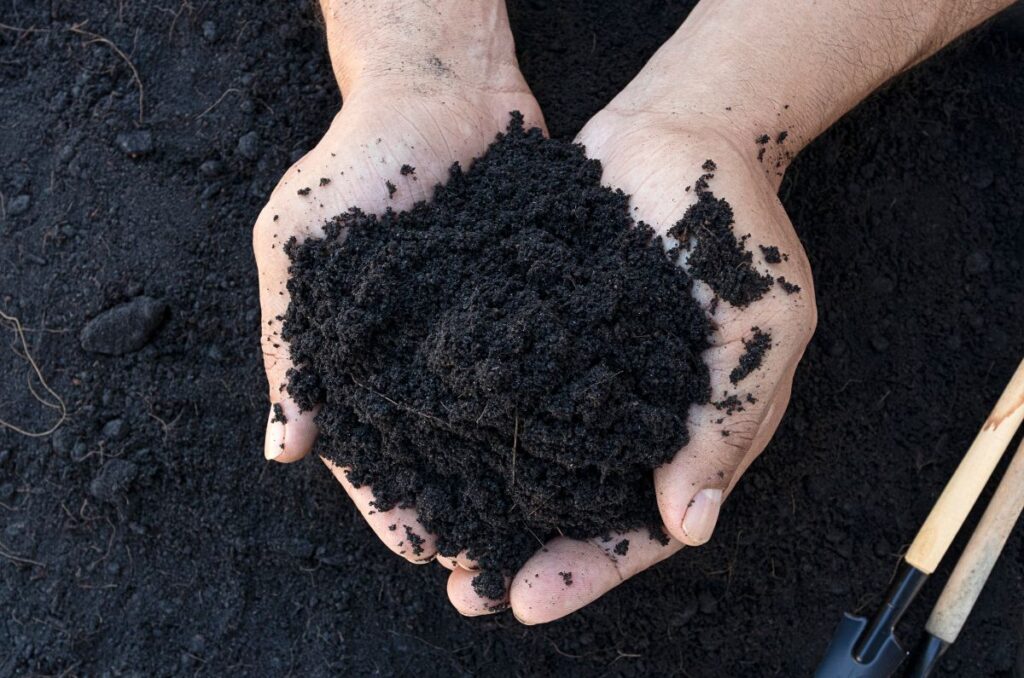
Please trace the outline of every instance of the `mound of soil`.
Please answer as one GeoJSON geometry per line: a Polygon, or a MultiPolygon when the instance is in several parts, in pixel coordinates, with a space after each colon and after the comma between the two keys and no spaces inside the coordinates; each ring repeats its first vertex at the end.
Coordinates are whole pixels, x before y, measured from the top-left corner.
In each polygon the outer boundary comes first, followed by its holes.
{"type": "Polygon", "coordinates": [[[283,331],[295,363],[288,390],[304,410],[321,401],[319,453],[350,469],[352,483],[372,486],[377,507],[416,506],[422,524],[437,536],[440,553],[453,556],[464,550],[485,568],[511,574],[543,541],[559,533],[582,538],[645,526],[663,540],[650,473],[688,442],[686,414],[690,405],[709,400],[709,373],[700,355],[707,348],[710,325],[691,295],[692,280],[649,227],[630,218],[627,195],[601,185],[601,163],[586,158],[582,146],[544,138],[539,129],[523,130],[521,114],[513,113],[509,127],[466,172],[454,165],[447,185],[435,187],[434,200],[404,212],[369,216],[356,209],[329,222],[324,238],[289,243],[291,297],[283,331]]]}

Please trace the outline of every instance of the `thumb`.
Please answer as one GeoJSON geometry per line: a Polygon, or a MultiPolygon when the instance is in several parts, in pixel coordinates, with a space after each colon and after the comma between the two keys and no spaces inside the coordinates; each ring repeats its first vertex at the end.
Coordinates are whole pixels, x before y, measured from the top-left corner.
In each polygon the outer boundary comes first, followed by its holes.
{"type": "Polygon", "coordinates": [[[282,325],[289,301],[287,283],[289,260],[283,248],[290,236],[274,217],[269,208],[265,208],[257,220],[253,236],[253,245],[259,276],[261,312],[261,347],[269,386],[270,406],[265,434],[264,455],[266,459],[284,463],[296,461],[306,456],[311,450],[317,434],[314,418],[316,409],[303,411],[288,394],[286,388],[289,370],[293,367],[287,343],[281,335],[282,325]]]}
{"type": "MultiPolygon", "coordinates": [[[[672,537],[689,546],[705,544],[714,532],[724,500],[749,466],[764,449],[775,432],[788,404],[795,365],[781,358],[764,365],[757,380],[749,377],[751,383],[725,386],[719,382],[730,371],[712,368],[712,403],[692,407],[690,414],[690,441],[670,462],[655,470],[654,479],[659,508],[666,529],[672,537]]],[[[709,349],[713,358],[712,365],[736,364],[724,357],[736,353],[731,345],[709,349]]]]}

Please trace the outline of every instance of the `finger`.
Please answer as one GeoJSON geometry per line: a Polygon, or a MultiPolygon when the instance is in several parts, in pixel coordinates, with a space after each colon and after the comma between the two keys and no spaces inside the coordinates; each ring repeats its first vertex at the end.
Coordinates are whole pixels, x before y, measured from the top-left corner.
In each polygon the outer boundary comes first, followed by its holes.
{"type": "Polygon", "coordinates": [[[614,536],[609,540],[597,538],[584,541],[561,537],[555,538],[528,560],[512,580],[509,599],[515,617],[524,624],[546,623],[563,617],[587,605],[627,579],[679,551],[683,544],[671,539],[666,544],[652,538],[648,530],[642,529],[614,536]]]}
{"type": "Polygon", "coordinates": [[[289,298],[287,292],[288,258],[284,251],[284,232],[275,226],[274,215],[266,208],[257,221],[253,236],[253,246],[259,273],[261,319],[261,343],[271,405],[265,434],[264,455],[266,459],[286,463],[303,458],[311,450],[317,434],[313,411],[303,412],[287,392],[285,387],[292,364],[287,344],[281,336],[281,329],[289,298]]]}
{"type": "Polygon", "coordinates": [[[749,376],[738,384],[732,384],[728,376],[742,353],[733,343],[710,349],[707,354],[711,369],[712,403],[692,407],[689,416],[690,441],[671,461],[655,470],[654,478],[659,507],[667,532],[684,544],[696,546],[707,542],[712,536],[724,499],[746,469],[767,445],[775,431],[788,403],[795,366],[802,352],[794,354],[780,350],[770,360],[771,348],[756,376],[749,376]]]}
{"type": "Polygon", "coordinates": [[[346,470],[327,459],[321,459],[346,491],[368,524],[382,542],[394,553],[415,564],[429,563],[436,555],[436,539],[419,523],[415,509],[396,507],[386,511],[377,510],[372,504],[374,498],[371,488],[365,486],[357,488],[349,481],[346,470]]]}
{"type": "Polygon", "coordinates": [[[457,566],[448,577],[447,590],[450,601],[459,613],[465,616],[478,616],[492,614],[508,609],[508,592],[509,578],[505,578],[498,597],[491,597],[481,594],[478,586],[474,586],[474,581],[482,575],[464,569],[457,566]]]}
{"type": "Polygon", "coordinates": [[[445,556],[439,553],[436,558],[437,562],[449,570],[453,570],[457,567],[471,572],[477,572],[481,569],[476,560],[470,559],[464,550],[456,556],[445,556]]]}
{"type": "Polygon", "coordinates": [[[271,405],[265,434],[264,455],[266,459],[282,463],[290,463],[305,457],[313,447],[317,434],[317,427],[314,420],[318,408],[303,413],[291,398],[286,397],[271,405]]]}

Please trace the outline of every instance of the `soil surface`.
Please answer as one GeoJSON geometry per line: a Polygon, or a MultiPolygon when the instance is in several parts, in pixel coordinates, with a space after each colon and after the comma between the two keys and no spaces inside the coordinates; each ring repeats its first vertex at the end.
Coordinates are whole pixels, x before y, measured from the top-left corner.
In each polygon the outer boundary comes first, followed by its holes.
{"type": "MultiPolygon", "coordinates": [[[[797,376],[790,409],[776,438],[730,498],[712,544],[684,551],[563,622],[526,629],[508,615],[464,620],[446,602],[442,568],[409,566],[386,552],[318,461],[283,467],[262,462],[267,403],[259,349],[258,283],[250,249],[251,224],[281,173],[322,135],[340,103],[311,3],[4,2],[0,3],[0,309],[22,321],[27,346],[68,411],[60,430],[41,438],[0,431],[0,675],[474,675],[577,675],[796,676],[813,668],[842,610],[866,611],[880,599],[898,559],[1024,351],[1024,120],[1024,27],[1015,16],[1000,19],[878,93],[809,147],[789,170],[780,193],[814,264],[821,324],[797,376]]],[[[625,84],[684,17],[692,2],[509,1],[521,63],[556,137],[569,138],[625,84]]],[[[1024,539],[1016,532],[966,628],[943,662],[941,676],[1024,676],[1021,656],[1024,539]]],[[[49,429],[58,414],[19,356],[20,344],[4,323],[0,417],[31,432],[49,429]]],[[[941,584],[932,581],[903,633],[912,640],[941,584]]]]}
{"type": "MultiPolygon", "coordinates": [[[[538,128],[524,130],[522,114],[513,112],[507,129],[465,170],[453,165],[446,185],[435,187],[432,200],[400,213],[368,216],[356,208],[331,220],[323,237],[288,243],[291,303],[282,321],[294,364],[287,390],[305,411],[323,403],[316,417],[320,433],[315,452],[348,469],[353,484],[372,487],[378,510],[414,505],[422,525],[436,537],[440,554],[453,557],[464,551],[484,569],[512,576],[543,542],[560,535],[586,539],[642,527],[666,544],[650,474],[669,460],[689,441],[686,419],[690,406],[710,400],[710,375],[702,356],[713,328],[692,295],[693,279],[678,265],[679,247],[667,248],[647,225],[634,223],[626,194],[601,185],[601,163],[586,158],[582,146],[544,137],[538,128]]],[[[488,578],[476,578],[478,593],[488,578]]]]}

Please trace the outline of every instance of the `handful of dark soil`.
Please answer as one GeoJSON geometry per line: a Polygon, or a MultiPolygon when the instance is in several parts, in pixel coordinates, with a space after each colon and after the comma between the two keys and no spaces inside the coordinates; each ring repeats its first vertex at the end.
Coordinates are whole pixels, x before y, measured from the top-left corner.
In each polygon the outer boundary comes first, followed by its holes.
{"type": "Polygon", "coordinates": [[[508,129],[467,172],[454,165],[447,185],[436,188],[433,202],[379,217],[352,210],[328,223],[325,238],[289,243],[291,303],[282,328],[296,366],[287,389],[304,409],[320,401],[318,453],[350,469],[352,483],[371,486],[379,509],[414,505],[424,526],[437,536],[440,553],[453,556],[464,549],[486,569],[511,574],[550,536],[591,537],[647,525],[661,537],[651,473],[688,442],[686,416],[689,405],[709,400],[709,374],[700,354],[708,347],[709,323],[691,296],[692,281],[646,224],[633,223],[626,194],[601,186],[601,163],[585,158],[583,147],[543,138],[538,129],[524,130],[516,113],[508,129]]]}

